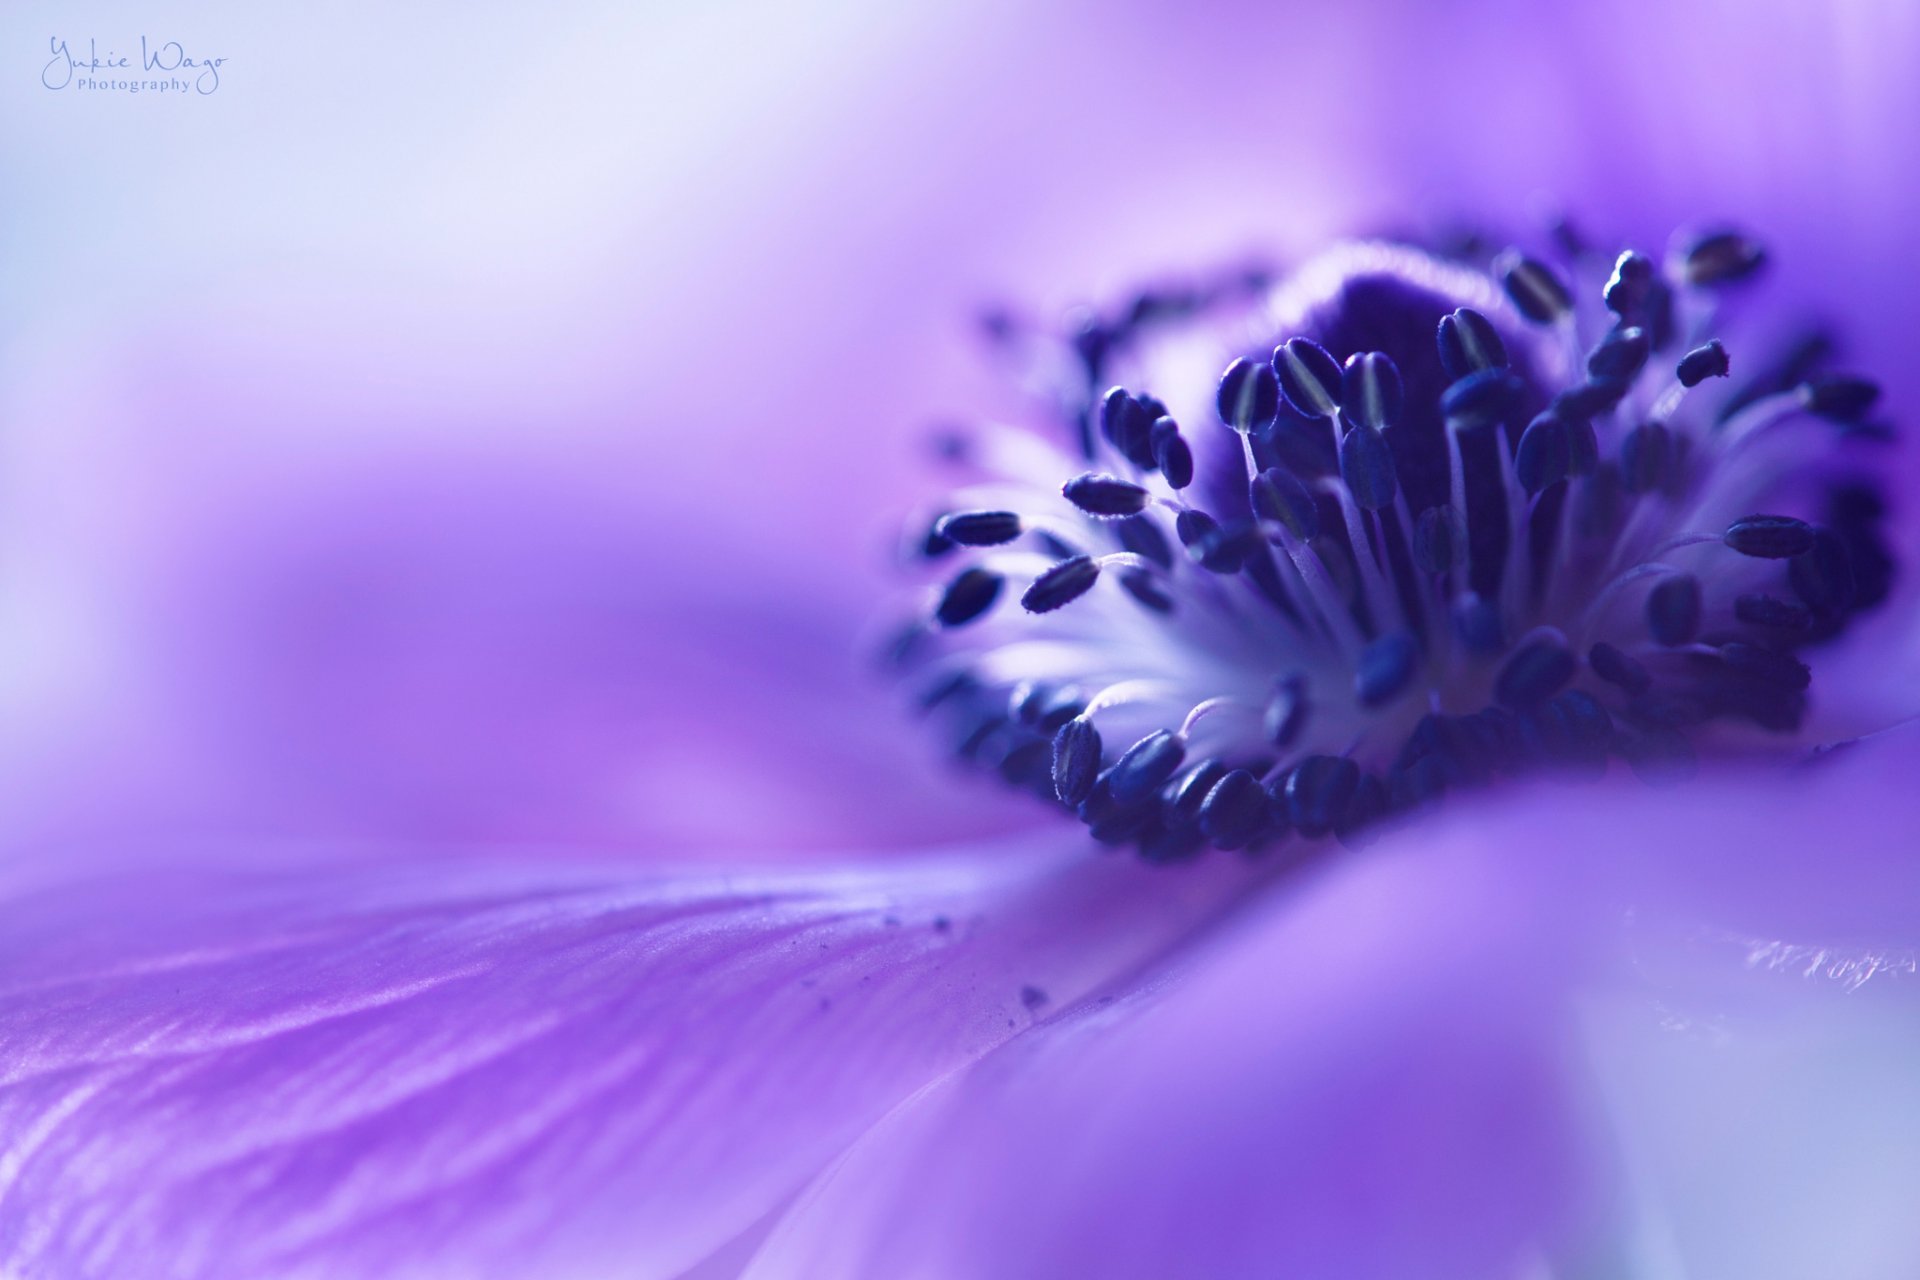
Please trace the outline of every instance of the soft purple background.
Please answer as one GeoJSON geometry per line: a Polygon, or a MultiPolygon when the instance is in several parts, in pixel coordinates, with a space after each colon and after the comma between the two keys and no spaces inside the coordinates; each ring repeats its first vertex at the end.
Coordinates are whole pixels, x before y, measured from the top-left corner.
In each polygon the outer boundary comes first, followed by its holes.
{"type": "Polygon", "coordinates": [[[846,850],[963,836],[1029,823],[1027,809],[952,779],[853,656],[887,596],[888,523],[919,487],[918,433],[940,415],[1020,411],[973,347],[967,319],[984,300],[1016,299],[1044,314],[1151,274],[1258,252],[1281,260],[1353,228],[1437,226],[1470,214],[1524,223],[1549,192],[1597,229],[1659,241],[1675,221],[1733,212],[1778,245],[1782,294],[1843,307],[1859,351],[1911,406],[1916,264],[1908,127],[1920,114],[1916,9],[1890,0],[1804,6],[1690,2],[1677,5],[1138,5],[464,6],[205,7],[176,18],[139,5],[11,5],[1,23],[0,132],[9,190],[0,245],[0,729],[12,824],[42,837],[120,830],[553,843],[623,850],[846,850]],[[213,98],[73,97],[37,83],[49,33],[127,42],[144,32],[232,58],[213,98]]]}

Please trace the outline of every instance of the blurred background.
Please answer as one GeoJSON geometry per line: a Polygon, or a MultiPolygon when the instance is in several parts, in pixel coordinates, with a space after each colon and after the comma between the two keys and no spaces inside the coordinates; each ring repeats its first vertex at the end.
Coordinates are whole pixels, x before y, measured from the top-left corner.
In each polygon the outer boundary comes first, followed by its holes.
{"type": "Polygon", "coordinates": [[[1661,245],[1674,223],[1732,215],[1778,247],[1777,298],[1841,312],[1858,362],[1888,376],[1895,413],[1915,402],[1908,336],[1920,318],[1911,129],[1920,116],[1920,10],[1903,0],[1599,5],[916,3],[146,5],[25,1],[0,18],[0,779],[8,840],[281,838],[542,845],[622,856],[876,851],[963,838],[1036,820],[991,787],[956,781],[857,655],[889,599],[892,525],[929,483],[921,446],[931,422],[1029,411],[981,355],[973,317],[999,301],[1048,317],[1147,277],[1259,255],[1281,264],[1344,232],[1484,221],[1510,226],[1562,206],[1601,237],[1661,245]],[[225,61],[213,94],[130,94],[44,87],[52,39],[134,50],[141,36],[225,61]]]}

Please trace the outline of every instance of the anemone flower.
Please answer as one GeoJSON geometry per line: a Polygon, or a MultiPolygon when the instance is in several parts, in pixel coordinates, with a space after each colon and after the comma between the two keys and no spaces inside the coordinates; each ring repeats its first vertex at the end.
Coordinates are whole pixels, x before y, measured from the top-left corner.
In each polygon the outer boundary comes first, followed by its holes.
{"type": "MultiPolygon", "coordinates": [[[[1489,28],[1468,40],[1441,15],[1358,8],[1310,41],[1280,41],[1204,80],[1231,42],[1207,25],[1103,24],[1086,36],[1099,54],[1170,58],[1227,118],[1271,93],[1270,48],[1305,95],[1376,89],[1381,127],[1328,112],[1327,135],[1302,139],[1279,186],[1377,188],[1366,217],[1333,201],[1312,216],[1343,225],[1278,272],[1234,266],[1114,292],[1064,325],[996,311],[986,326],[1009,378],[1039,392],[997,427],[980,415],[942,438],[946,477],[910,529],[877,708],[822,676],[840,631],[812,629],[820,600],[858,614],[851,529],[903,506],[906,483],[868,450],[821,437],[762,439],[795,397],[747,388],[753,435],[782,465],[693,484],[649,536],[703,552],[611,594],[624,494],[517,475],[402,485],[379,506],[434,535],[314,544],[364,487],[314,479],[215,498],[208,547],[241,565],[233,595],[281,605],[212,625],[234,602],[135,556],[187,589],[191,626],[162,608],[141,633],[198,663],[183,683],[196,716],[157,715],[40,810],[0,865],[0,1265],[9,1275],[204,1276],[1902,1276],[1917,1264],[1912,709],[1902,461],[1870,377],[1905,337],[1904,259],[1794,206],[1779,248],[1722,225],[1636,242],[1672,191],[1644,201],[1617,167],[1636,143],[1711,178],[1677,186],[1717,213],[1757,156],[1676,144],[1668,116],[1624,139],[1605,91],[1710,106],[1712,88],[1807,86],[1765,58],[1787,38],[1707,61],[1576,9],[1558,34],[1593,58],[1554,57],[1539,34],[1489,28]],[[1504,107],[1517,138],[1546,127],[1513,109],[1544,93],[1589,127],[1546,177],[1601,195],[1566,226],[1494,241],[1381,216],[1421,172],[1497,226],[1522,226],[1495,158],[1458,142],[1504,107]],[[184,845],[178,813],[141,811],[141,788],[211,773],[270,788],[255,813],[209,804],[228,827],[283,836],[184,845]],[[623,827],[597,751],[638,738],[644,821],[623,827]],[[645,690],[608,715],[625,641],[669,612],[681,648],[641,646],[645,690]],[[667,863],[686,832],[749,832],[783,856],[667,863]],[[902,751],[894,725],[917,722],[976,779],[932,776],[902,751]],[[1467,110],[1409,109],[1420,86],[1498,85],[1467,110]],[[591,624],[559,648],[528,616],[586,601],[591,624]],[[750,499],[744,548],[691,517],[750,499]],[[1844,363],[1806,322],[1823,296],[1853,344],[1844,363]],[[882,838],[907,846],[861,860],[794,857],[882,838]],[[473,645],[419,643],[418,615],[473,645]],[[631,859],[580,846],[646,838],[631,859]]],[[[1153,232],[1089,235],[1083,216],[1026,245],[1033,257],[1110,253],[1086,274],[1127,278],[1144,245],[1214,264],[1242,227],[1210,221],[1246,136],[1122,95],[1115,117],[1166,151],[1205,159],[1140,204],[1153,232]]],[[[158,370],[248,421],[297,406],[163,345],[158,370]]],[[[1845,164],[1846,120],[1791,153],[1832,180],[1818,209],[1899,193],[1897,180],[1845,164]]],[[[379,394],[338,373],[353,339],[323,326],[328,374],[307,406],[317,430],[356,419],[379,394]]],[[[1043,130],[1035,171],[1088,177],[1070,132],[1043,130]]],[[[1276,190],[1236,190],[1248,221],[1287,218],[1276,190]]],[[[929,181],[958,246],[979,214],[929,181]]],[[[1074,58],[1092,92],[1113,89],[1112,63],[1074,58]]],[[[982,153],[1027,156],[989,117],[982,153]]]]}

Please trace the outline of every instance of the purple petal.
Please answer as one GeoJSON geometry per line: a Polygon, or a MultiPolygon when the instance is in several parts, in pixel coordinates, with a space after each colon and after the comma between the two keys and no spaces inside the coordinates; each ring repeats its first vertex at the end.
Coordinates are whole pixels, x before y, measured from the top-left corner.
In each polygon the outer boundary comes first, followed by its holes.
{"type": "Polygon", "coordinates": [[[1085,853],[1009,848],[990,858],[904,865],[890,872],[638,878],[462,863],[146,874],[97,886],[13,893],[0,918],[0,1271],[67,1276],[392,1275],[421,1269],[466,1275],[608,1274],[675,1275],[747,1228],[902,1096],[1028,1026],[1046,1002],[1068,1002],[1149,955],[1218,906],[1237,874],[1168,876],[1085,853]]]}
{"type": "Polygon", "coordinates": [[[1920,1274],[1920,1219],[1913,1213],[1913,1188],[1920,1173],[1920,1074],[1920,992],[1911,951],[1874,971],[1850,966],[1834,948],[1803,948],[1796,957],[1776,950],[1749,967],[1738,1001],[1729,1001],[1728,966],[1700,962],[1684,970],[1667,957],[1660,967],[1657,1004],[1638,991],[1597,1005],[1589,1025],[1594,1058],[1632,1189],[1631,1231],[1673,1260],[1663,1274],[1748,1277],[1754,1280],[1871,1280],[1920,1274]]]}
{"type": "Polygon", "coordinates": [[[1507,1274],[1574,1234],[1581,1181],[1579,1122],[1560,1079],[1565,1025],[1548,1000],[1567,959],[1550,913],[1530,910],[1503,870],[1462,840],[1380,859],[1349,860],[1322,883],[1295,883],[1227,933],[1190,952],[1177,974],[1118,1004],[1092,1003],[1016,1042],[888,1118],[802,1201],[748,1273],[756,1280],[799,1276],[882,1277],[913,1275],[1020,1277],[1476,1276],[1507,1274]]]}
{"type": "Polygon", "coordinates": [[[1915,832],[1920,829],[1920,796],[1911,783],[1920,767],[1920,725],[1907,725],[1849,745],[1806,763],[1726,765],[1673,793],[1650,792],[1624,779],[1593,789],[1534,789],[1485,810],[1454,815],[1448,821],[1476,827],[1488,843],[1534,853],[1529,860],[1557,896],[1588,900],[1602,913],[1632,909],[1641,930],[1701,927],[1800,942],[1920,947],[1920,875],[1916,875],[1915,832]]]}

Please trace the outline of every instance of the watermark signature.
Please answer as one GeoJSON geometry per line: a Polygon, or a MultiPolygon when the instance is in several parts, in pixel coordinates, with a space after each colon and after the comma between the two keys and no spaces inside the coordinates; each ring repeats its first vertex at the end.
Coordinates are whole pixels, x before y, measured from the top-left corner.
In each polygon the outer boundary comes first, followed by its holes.
{"type": "Polygon", "coordinates": [[[220,88],[220,69],[230,58],[191,55],[178,40],[156,44],[144,35],[140,36],[138,60],[109,48],[102,58],[95,39],[87,39],[84,58],[59,36],[49,37],[50,59],[43,68],[41,79],[46,89],[137,93],[196,93],[202,96],[213,94],[220,88]]]}

